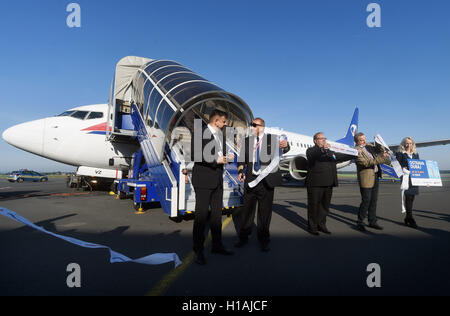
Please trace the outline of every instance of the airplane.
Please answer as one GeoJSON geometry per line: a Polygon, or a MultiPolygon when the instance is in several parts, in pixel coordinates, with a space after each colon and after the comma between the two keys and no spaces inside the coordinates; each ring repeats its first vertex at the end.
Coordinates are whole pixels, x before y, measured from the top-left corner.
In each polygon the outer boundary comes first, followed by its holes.
{"type": "Polygon", "coordinates": [[[23,123],[9,128],[3,132],[2,137],[5,141],[13,146],[30,153],[62,163],[78,167],[77,174],[111,182],[122,177],[123,173],[129,169],[131,157],[139,148],[139,143],[113,143],[105,140],[108,104],[96,104],[85,106],[75,107],[55,116],[23,123]]]}
{"type": "MultiPolygon", "coordinates": [[[[93,105],[82,106],[69,109],[58,115],[24,123],[9,128],[3,132],[2,138],[11,145],[27,152],[65,164],[77,167],[77,174],[81,176],[93,177],[109,181],[122,178],[129,170],[132,156],[139,150],[139,144],[135,142],[111,142],[105,138],[107,126],[106,118],[108,111],[108,104],[97,104],[93,105]]],[[[288,172],[294,180],[302,180],[306,177],[307,167],[306,150],[314,145],[312,137],[282,130],[278,128],[267,128],[266,132],[278,135],[286,135],[292,149],[280,158],[280,170],[288,172]]],[[[353,147],[353,137],[358,127],[358,109],[356,107],[352,120],[345,137],[337,142],[353,147]]],[[[338,164],[338,169],[347,166],[352,162],[338,164]]]]}
{"type": "MultiPolygon", "coordinates": [[[[291,148],[289,152],[283,155],[280,160],[280,172],[287,171],[291,178],[298,181],[302,181],[306,178],[308,166],[308,162],[306,156],[306,150],[314,145],[313,137],[290,132],[283,131],[282,129],[272,128],[268,128],[266,132],[278,135],[286,135],[291,148]]],[[[355,108],[351,121],[344,138],[334,141],[340,143],[352,148],[354,147],[354,136],[358,129],[359,108],[355,108]]],[[[352,160],[336,164],[337,169],[341,169],[351,164],[352,160]]]]}
{"type": "MultiPolygon", "coordinates": [[[[71,108],[58,115],[16,125],[4,131],[2,137],[6,142],[15,147],[33,154],[78,168],[77,175],[89,177],[96,183],[102,181],[111,182],[115,179],[120,179],[129,171],[133,154],[139,150],[139,144],[135,142],[111,142],[105,138],[107,126],[106,118],[108,114],[108,104],[96,104],[71,108]]],[[[289,174],[292,179],[299,181],[306,179],[308,163],[306,157],[306,150],[314,146],[313,137],[283,130],[279,128],[272,128],[268,127],[265,132],[280,135],[286,135],[291,148],[289,152],[283,155],[280,160],[280,171],[289,174]]],[[[358,123],[359,109],[356,107],[345,137],[335,141],[351,147],[355,146],[353,138],[358,129],[358,123]]],[[[423,142],[417,142],[416,147],[423,147],[450,144],[450,139],[423,142]]],[[[337,165],[338,170],[353,163],[348,161],[337,165]]],[[[391,150],[397,150],[400,145],[390,145],[391,150]]]]}

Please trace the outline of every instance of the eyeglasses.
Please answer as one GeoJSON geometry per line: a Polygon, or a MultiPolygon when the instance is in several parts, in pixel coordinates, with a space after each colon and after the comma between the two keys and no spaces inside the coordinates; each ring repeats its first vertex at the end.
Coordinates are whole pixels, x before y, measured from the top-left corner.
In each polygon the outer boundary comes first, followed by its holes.
{"type": "Polygon", "coordinates": [[[260,126],[264,126],[263,125],[255,123],[252,123],[251,126],[256,128],[256,127],[260,126]]]}

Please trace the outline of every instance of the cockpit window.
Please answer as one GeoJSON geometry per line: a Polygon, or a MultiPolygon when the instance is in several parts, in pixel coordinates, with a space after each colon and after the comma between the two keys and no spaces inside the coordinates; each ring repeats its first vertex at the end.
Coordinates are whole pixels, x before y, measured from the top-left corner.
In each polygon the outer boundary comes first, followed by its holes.
{"type": "Polygon", "coordinates": [[[103,113],[101,112],[91,112],[87,118],[88,120],[91,119],[98,119],[103,117],[103,113]]]}
{"type": "Polygon", "coordinates": [[[87,111],[76,111],[71,115],[70,115],[71,117],[79,119],[84,120],[88,113],[87,111]]]}
{"type": "Polygon", "coordinates": [[[65,116],[69,116],[75,112],[76,111],[66,111],[57,116],[61,117],[65,116]]]}

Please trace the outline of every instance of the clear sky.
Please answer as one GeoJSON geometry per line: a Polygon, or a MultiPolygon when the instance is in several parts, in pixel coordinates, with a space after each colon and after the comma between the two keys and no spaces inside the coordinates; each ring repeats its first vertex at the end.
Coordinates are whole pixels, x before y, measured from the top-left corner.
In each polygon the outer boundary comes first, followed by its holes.
{"type": "MultiPolygon", "coordinates": [[[[68,0],[24,1],[4,2],[0,15],[1,54],[0,63],[0,132],[14,124],[58,114],[71,107],[106,102],[115,65],[120,58],[129,55],[176,60],[227,90],[241,96],[252,108],[254,115],[264,117],[268,125],[303,134],[311,135],[320,130],[330,139],[338,139],[344,136],[355,106],[360,107],[360,128],[371,140],[377,132],[390,144],[399,143],[402,138],[409,135],[419,141],[450,137],[450,2],[446,0],[417,1],[413,0],[367,1],[357,0],[271,1],[227,0],[156,1],[78,0],[81,10],[81,28],[69,28],[66,24],[68,0]],[[381,28],[368,28],[366,7],[371,1],[381,5],[381,28]]],[[[27,167],[39,171],[72,170],[74,169],[21,151],[0,140],[1,163],[0,172],[27,167]]],[[[421,158],[438,160],[441,169],[450,169],[450,145],[420,149],[421,158]]]]}

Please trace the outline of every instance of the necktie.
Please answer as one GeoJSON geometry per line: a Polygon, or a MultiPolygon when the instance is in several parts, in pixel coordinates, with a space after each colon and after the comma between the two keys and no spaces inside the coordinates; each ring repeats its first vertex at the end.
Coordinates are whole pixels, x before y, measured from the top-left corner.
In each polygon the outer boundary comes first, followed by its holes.
{"type": "Polygon", "coordinates": [[[260,156],[259,145],[258,147],[259,143],[259,137],[257,137],[257,144],[258,144],[256,148],[256,160],[254,165],[254,169],[255,171],[259,171],[261,166],[260,165],[260,156]]]}

